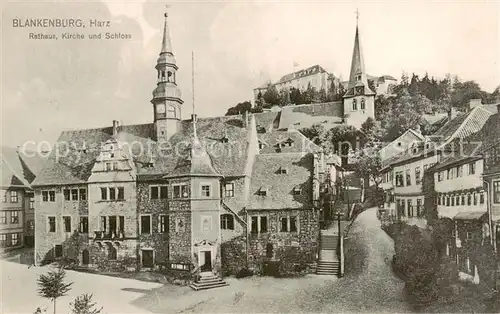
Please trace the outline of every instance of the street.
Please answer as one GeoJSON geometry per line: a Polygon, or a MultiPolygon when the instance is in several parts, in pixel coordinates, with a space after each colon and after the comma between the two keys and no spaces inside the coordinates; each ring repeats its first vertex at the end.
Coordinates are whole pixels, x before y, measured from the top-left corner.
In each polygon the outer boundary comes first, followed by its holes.
{"type": "MultiPolygon", "coordinates": [[[[346,276],[340,279],[328,276],[308,275],[304,277],[283,279],[267,277],[255,277],[242,279],[226,278],[229,286],[211,290],[195,292],[188,287],[182,287],[68,271],[67,278],[74,283],[69,296],[62,297],[58,302],[58,313],[68,313],[69,303],[77,295],[83,293],[93,293],[95,301],[104,308],[104,313],[169,313],[202,312],[218,313],[251,312],[408,312],[411,310],[403,299],[403,292],[404,283],[392,273],[390,263],[393,252],[393,242],[380,228],[380,224],[376,216],[376,209],[370,209],[361,214],[352,226],[346,244],[346,276]]],[[[2,313],[31,313],[39,306],[47,307],[50,313],[51,307],[50,302],[42,299],[36,295],[36,279],[39,274],[48,271],[45,267],[29,268],[25,265],[2,261],[2,313]]]]}

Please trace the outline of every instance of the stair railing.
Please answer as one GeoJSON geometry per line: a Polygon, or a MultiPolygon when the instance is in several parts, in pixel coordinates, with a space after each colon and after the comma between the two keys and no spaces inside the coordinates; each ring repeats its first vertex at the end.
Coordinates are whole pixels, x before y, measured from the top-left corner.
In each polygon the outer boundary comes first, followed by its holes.
{"type": "Polygon", "coordinates": [[[340,245],[340,254],[339,277],[343,277],[344,273],[344,238],[343,234],[339,233],[340,245]]]}

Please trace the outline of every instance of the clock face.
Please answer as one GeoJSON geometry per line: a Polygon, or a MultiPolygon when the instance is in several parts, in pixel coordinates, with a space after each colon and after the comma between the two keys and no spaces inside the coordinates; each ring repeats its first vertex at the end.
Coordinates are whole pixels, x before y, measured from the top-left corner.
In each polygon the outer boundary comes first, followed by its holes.
{"type": "Polygon", "coordinates": [[[161,114],[165,113],[165,105],[163,104],[159,104],[158,106],[157,104],[156,110],[157,108],[157,113],[163,113],[161,114]]]}

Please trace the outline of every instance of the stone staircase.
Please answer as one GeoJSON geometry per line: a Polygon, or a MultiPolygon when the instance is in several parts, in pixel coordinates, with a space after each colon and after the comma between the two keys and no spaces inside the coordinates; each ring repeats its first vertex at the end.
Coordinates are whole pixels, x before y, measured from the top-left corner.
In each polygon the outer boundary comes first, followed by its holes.
{"type": "Polygon", "coordinates": [[[337,252],[338,243],[338,235],[331,233],[327,231],[323,232],[322,230],[320,240],[320,254],[316,272],[319,275],[334,275],[338,276],[340,268],[340,263],[337,252]]]}
{"type": "Polygon", "coordinates": [[[189,286],[196,291],[209,289],[221,287],[226,286],[228,286],[228,283],[227,283],[218,276],[212,274],[210,275],[201,275],[199,281],[195,282],[194,282],[189,286]]]}

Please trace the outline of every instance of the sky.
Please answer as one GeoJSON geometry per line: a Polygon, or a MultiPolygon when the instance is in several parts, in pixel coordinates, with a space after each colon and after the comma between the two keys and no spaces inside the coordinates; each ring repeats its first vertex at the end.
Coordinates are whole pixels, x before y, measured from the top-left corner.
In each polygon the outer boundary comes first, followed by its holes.
{"type": "Polygon", "coordinates": [[[192,112],[192,72],[191,51],[195,52],[195,97],[196,113],[202,117],[224,115],[228,108],[240,102],[253,99],[253,88],[292,72],[294,63],[300,64],[296,70],[318,64],[345,80],[349,75],[356,21],[355,10],[359,10],[359,30],[367,72],[371,75],[391,75],[399,79],[402,72],[432,75],[442,79],[448,72],[465,80],[476,80],[484,90],[491,92],[500,84],[500,2],[379,1],[375,2],[343,1],[298,1],[168,2],[151,1],[67,2],[19,1],[0,4],[2,12],[1,55],[1,84],[2,144],[11,146],[22,145],[28,141],[54,143],[62,130],[109,127],[114,119],[123,124],[151,123],[153,118],[152,92],[156,85],[156,59],[160,51],[164,11],[169,10],[168,21],[174,54],[178,65],[177,80],[184,101],[182,116],[187,120],[192,112]],[[14,18],[81,18],[88,26],[91,19],[109,20],[111,27],[102,29],[80,28],[27,28],[13,27],[14,18]],[[130,34],[131,39],[117,40],[45,40],[29,39],[29,33],[57,34],[60,38],[64,32],[88,34],[102,32],[130,34]]]}

